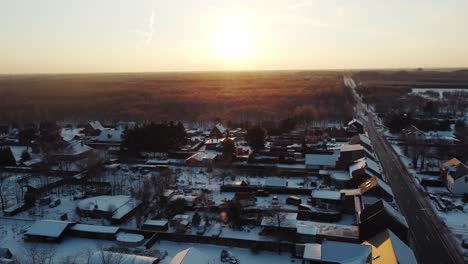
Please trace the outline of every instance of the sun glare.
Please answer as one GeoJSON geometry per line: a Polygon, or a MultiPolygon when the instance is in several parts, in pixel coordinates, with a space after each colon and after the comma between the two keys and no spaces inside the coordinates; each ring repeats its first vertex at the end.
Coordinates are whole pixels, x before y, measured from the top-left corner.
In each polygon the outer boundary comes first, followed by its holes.
{"type": "Polygon", "coordinates": [[[246,29],[239,25],[230,25],[222,27],[216,32],[212,35],[211,44],[212,56],[217,59],[221,59],[227,61],[237,61],[244,60],[248,59],[251,55],[252,49],[252,37],[246,29]]]}

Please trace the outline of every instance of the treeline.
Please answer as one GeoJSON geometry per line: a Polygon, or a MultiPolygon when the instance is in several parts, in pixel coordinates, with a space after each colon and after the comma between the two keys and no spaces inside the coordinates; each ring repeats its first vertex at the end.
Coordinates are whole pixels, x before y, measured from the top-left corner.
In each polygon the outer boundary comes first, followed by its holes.
{"type": "Polygon", "coordinates": [[[284,119],[293,115],[300,115],[305,112],[316,120],[335,120],[348,118],[352,104],[343,86],[341,77],[336,72],[286,71],[284,72],[249,72],[162,74],[109,74],[32,76],[4,79],[0,80],[0,120],[24,122],[38,120],[105,120],[109,121],[124,120],[147,121],[173,120],[196,121],[211,121],[217,118],[234,122],[284,119]]]}
{"type": "Polygon", "coordinates": [[[185,129],[182,123],[168,122],[170,123],[151,123],[136,127],[133,129],[127,129],[124,133],[122,147],[124,151],[132,155],[137,155],[141,152],[166,152],[169,150],[178,148],[184,143],[186,134],[185,129]]]}

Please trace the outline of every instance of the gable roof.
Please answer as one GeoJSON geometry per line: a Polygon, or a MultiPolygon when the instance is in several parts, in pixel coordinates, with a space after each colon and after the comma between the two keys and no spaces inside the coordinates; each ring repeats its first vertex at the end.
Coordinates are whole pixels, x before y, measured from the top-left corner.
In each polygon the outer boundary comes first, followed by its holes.
{"type": "Polygon", "coordinates": [[[331,241],[325,240],[322,244],[321,256],[322,262],[331,263],[352,263],[356,264],[367,263],[371,255],[372,250],[370,246],[366,245],[357,244],[344,242],[331,241]]]}
{"type": "Polygon", "coordinates": [[[394,195],[390,186],[386,183],[380,179],[374,176],[375,177],[370,178],[360,185],[359,184],[359,188],[361,192],[361,194],[364,194],[372,189],[376,187],[379,187],[387,193],[392,196],[394,196],[394,195]]]}
{"type": "Polygon", "coordinates": [[[456,158],[453,158],[443,163],[441,166],[442,169],[446,169],[448,167],[456,166],[460,164],[462,162],[456,158]]]}
{"type": "Polygon", "coordinates": [[[461,163],[455,167],[455,171],[451,172],[450,173],[450,174],[455,180],[464,176],[468,174],[468,168],[465,164],[461,163]]]}
{"type": "Polygon", "coordinates": [[[149,264],[158,263],[159,259],[157,258],[144,256],[127,254],[115,252],[107,251],[97,251],[90,256],[88,260],[88,264],[101,264],[110,263],[133,264],[149,264]]]}
{"type": "Polygon", "coordinates": [[[192,247],[189,248],[184,250],[175,255],[173,259],[171,260],[170,264],[190,264],[195,263],[200,264],[204,264],[208,263],[208,258],[202,253],[198,250],[192,247]]]}
{"type": "Polygon", "coordinates": [[[89,125],[92,126],[90,127],[96,130],[105,130],[105,129],[99,121],[92,121],[90,123],[89,121],[89,125]]]}
{"type": "Polygon", "coordinates": [[[337,161],[339,158],[339,153],[335,152],[331,153],[327,153],[313,154],[306,154],[305,157],[305,163],[306,165],[317,166],[335,166],[337,161]]]}
{"type": "Polygon", "coordinates": [[[416,264],[417,262],[415,257],[413,251],[390,230],[386,229],[363,243],[372,247],[373,264],[396,264],[401,263],[416,264]]]}

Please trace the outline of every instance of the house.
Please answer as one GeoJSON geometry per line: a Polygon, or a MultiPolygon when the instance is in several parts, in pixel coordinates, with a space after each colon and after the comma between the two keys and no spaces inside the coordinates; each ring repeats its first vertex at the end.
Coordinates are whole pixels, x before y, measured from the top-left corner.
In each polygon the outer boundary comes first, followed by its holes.
{"type": "Polygon", "coordinates": [[[364,125],[363,124],[360,120],[355,119],[351,119],[353,120],[349,121],[345,129],[348,134],[349,135],[353,135],[363,133],[364,129],[364,125]]]}
{"type": "Polygon", "coordinates": [[[246,207],[251,206],[255,206],[257,200],[254,194],[250,192],[236,192],[234,196],[234,200],[238,201],[241,205],[241,206],[246,207]]]}
{"type": "Polygon", "coordinates": [[[321,254],[322,246],[321,244],[313,243],[306,243],[304,246],[303,260],[303,264],[310,264],[321,263],[321,254]]]}
{"type": "Polygon", "coordinates": [[[161,232],[164,232],[168,230],[168,221],[166,220],[149,220],[145,221],[141,229],[145,230],[149,230],[161,232]]]}
{"type": "Polygon", "coordinates": [[[52,153],[50,160],[54,163],[58,164],[57,169],[64,171],[81,171],[86,169],[99,161],[99,157],[96,152],[82,141],[72,141],[67,143],[65,147],[59,149],[52,153]]]}
{"type": "Polygon", "coordinates": [[[99,121],[90,121],[92,122],[88,122],[84,127],[83,132],[86,136],[97,136],[99,135],[101,131],[105,130],[105,129],[99,121]]]}
{"type": "Polygon", "coordinates": [[[372,247],[372,255],[373,259],[372,263],[375,264],[415,264],[417,263],[416,259],[412,250],[390,230],[386,229],[363,243],[363,245],[367,245],[372,247]]]}
{"type": "Polygon", "coordinates": [[[468,166],[463,163],[459,163],[459,164],[453,167],[448,167],[447,170],[447,187],[452,194],[461,195],[467,193],[468,193],[468,166]]]}
{"type": "Polygon", "coordinates": [[[123,140],[123,133],[124,131],[125,130],[112,128],[113,129],[109,129],[101,130],[98,136],[94,137],[93,141],[95,142],[102,143],[121,143],[123,140]]]}
{"type": "Polygon", "coordinates": [[[123,195],[107,196],[99,196],[87,198],[79,202],[76,209],[78,214],[85,217],[100,218],[105,218],[110,220],[116,223],[120,223],[124,221],[134,214],[137,210],[142,204],[142,202],[132,197],[123,195]]]}
{"type": "Polygon", "coordinates": [[[318,190],[313,190],[311,196],[311,204],[319,208],[328,210],[332,209],[333,210],[337,210],[341,208],[344,196],[340,191],[323,190],[317,189],[318,190]]]}
{"type": "Polygon", "coordinates": [[[337,160],[339,159],[339,152],[335,151],[336,152],[326,152],[318,153],[306,154],[305,157],[305,164],[307,169],[319,170],[328,169],[332,169],[336,167],[337,160]]]}
{"type": "Polygon", "coordinates": [[[360,263],[358,264],[372,263],[372,250],[371,246],[359,244],[343,242],[331,241],[324,240],[322,244],[321,249],[321,257],[322,263],[334,264],[337,263],[360,263]]]}
{"type": "Polygon", "coordinates": [[[349,143],[350,145],[354,145],[358,144],[363,146],[363,147],[369,151],[373,151],[373,148],[371,142],[369,138],[366,134],[362,133],[354,136],[349,139],[349,143]]]}
{"type": "Polygon", "coordinates": [[[346,169],[357,160],[365,157],[366,153],[363,146],[358,144],[354,144],[356,145],[345,145],[341,146],[340,150],[339,159],[337,160],[336,167],[339,169],[346,169]]]}
{"type": "Polygon", "coordinates": [[[402,131],[401,136],[406,142],[411,143],[424,143],[426,140],[426,135],[424,132],[413,125],[410,125],[409,127],[403,130],[402,131]]]}
{"type": "Polygon", "coordinates": [[[192,247],[187,249],[186,249],[176,254],[169,264],[208,264],[210,263],[208,257],[204,254],[198,250],[192,247]]]}
{"type": "Polygon", "coordinates": [[[381,172],[380,167],[377,163],[370,159],[365,158],[361,158],[361,159],[356,160],[353,164],[349,166],[349,173],[352,179],[353,185],[358,186],[365,181],[372,177],[381,177],[381,172]]]}
{"type": "Polygon", "coordinates": [[[379,201],[363,209],[359,217],[359,235],[362,240],[366,240],[371,238],[378,234],[386,229],[389,229],[399,237],[402,241],[407,242],[408,238],[408,225],[404,216],[389,204],[383,200],[379,200],[379,201]]]}
{"type": "Polygon", "coordinates": [[[157,264],[160,260],[157,258],[137,255],[120,253],[116,252],[106,251],[97,251],[92,254],[89,258],[87,264],[105,264],[109,263],[130,264],[157,264]]]}
{"type": "Polygon", "coordinates": [[[70,227],[70,235],[73,236],[84,238],[86,238],[108,240],[112,241],[115,240],[120,229],[119,227],[113,226],[90,225],[88,224],[76,224],[70,227]]]}
{"type": "Polygon", "coordinates": [[[196,166],[200,167],[207,166],[213,166],[218,159],[218,153],[213,151],[201,151],[194,154],[188,158],[185,161],[188,166],[196,166]]]}
{"type": "Polygon", "coordinates": [[[361,195],[365,197],[372,197],[378,200],[379,199],[385,200],[387,202],[391,202],[394,200],[394,196],[391,187],[386,183],[382,180],[374,176],[374,177],[371,178],[362,183],[359,187],[361,195]]]}
{"type": "Polygon", "coordinates": [[[228,132],[228,130],[221,124],[219,123],[214,126],[209,135],[210,138],[222,138],[226,136],[226,132],[228,132]]]}
{"type": "Polygon", "coordinates": [[[26,233],[24,233],[23,238],[26,240],[34,240],[50,242],[59,242],[63,239],[65,234],[70,228],[74,223],[66,221],[42,220],[37,220],[32,226],[27,229],[26,233]]]}
{"type": "Polygon", "coordinates": [[[329,184],[334,186],[337,188],[343,188],[347,187],[350,183],[351,179],[351,176],[349,172],[347,171],[330,171],[323,177],[328,180],[329,184]]]}
{"type": "Polygon", "coordinates": [[[178,214],[179,215],[175,215],[170,221],[170,226],[176,230],[177,232],[184,233],[187,229],[188,228],[190,223],[191,223],[191,217],[190,215],[186,215],[178,214]]]}
{"type": "Polygon", "coordinates": [[[441,164],[440,169],[440,176],[444,179],[446,179],[447,174],[448,170],[450,167],[454,167],[460,164],[462,162],[456,158],[453,158],[441,164]]]}

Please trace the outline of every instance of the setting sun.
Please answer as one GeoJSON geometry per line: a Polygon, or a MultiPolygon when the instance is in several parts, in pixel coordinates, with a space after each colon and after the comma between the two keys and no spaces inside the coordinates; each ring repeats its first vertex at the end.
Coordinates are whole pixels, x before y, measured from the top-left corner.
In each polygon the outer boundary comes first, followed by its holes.
{"type": "Polygon", "coordinates": [[[228,25],[220,28],[212,35],[211,42],[211,47],[212,57],[228,61],[236,61],[248,59],[251,55],[252,51],[252,36],[246,29],[239,25],[228,25]]]}

